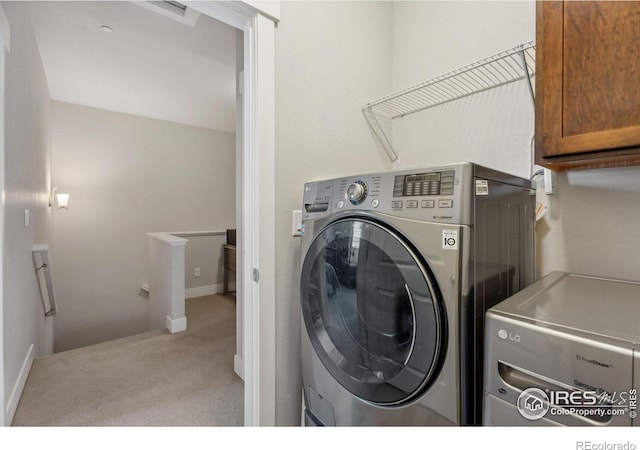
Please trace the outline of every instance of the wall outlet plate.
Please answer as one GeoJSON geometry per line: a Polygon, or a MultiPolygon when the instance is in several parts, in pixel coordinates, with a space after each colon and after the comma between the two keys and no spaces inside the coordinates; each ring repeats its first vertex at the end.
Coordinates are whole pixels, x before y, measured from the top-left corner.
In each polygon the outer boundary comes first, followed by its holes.
{"type": "Polygon", "coordinates": [[[555,194],[557,189],[557,175],[554,171],[544,168],[544,186],[545,194],[550,195],[555,194]]]}

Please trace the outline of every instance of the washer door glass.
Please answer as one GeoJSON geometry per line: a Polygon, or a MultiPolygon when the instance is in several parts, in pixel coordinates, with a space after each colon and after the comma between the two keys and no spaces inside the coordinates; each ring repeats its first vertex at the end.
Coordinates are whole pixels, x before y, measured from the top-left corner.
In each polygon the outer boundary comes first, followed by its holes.
{"type": "Polygon", "coordinates": [[[351,218],[337,221],[325,228],[313,241],[304,260],[301,278],[302,313],[307,332],[315,351],[326,368],[339,383],[356,396],[375,404],[392,405],[407,401],[428,387],[436,374],[446,334],[443,306],[435,294],[436,287],[425,263],[391,228],[368,219],[351,218]]]}

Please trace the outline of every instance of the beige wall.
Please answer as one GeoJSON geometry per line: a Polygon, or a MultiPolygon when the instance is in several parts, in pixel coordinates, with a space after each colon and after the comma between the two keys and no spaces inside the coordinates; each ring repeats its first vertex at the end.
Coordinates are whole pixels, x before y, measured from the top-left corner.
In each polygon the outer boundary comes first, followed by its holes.
{"type": "Polygon", "coordinates": [[[69,210],[54,211],[53,229],[56,258],[57,291],[61,310],[55,326],[55,346],[56,352],[147,331],[148,297],[139,289],[148,279],[148,232],[222,230],[235,226],[235,136],[231,134],[63,103],[53,102],[52,112],[53,134],[53,181],[60,191],[71,194],[69,210]]]}
{"type": "Polygon", "coordinates": [[[299,281],[298,276],[300,257],[299,238],[291,237],[291,210],[301,209],[303,183],[307,181],[369,171],[383,170],[389,167],[387,156],[376,145],[359,108],[367,102],[387,93],[391,85],[391,74],[389,67],[391,60],[391,5],[385,2],[282,2],[282,16],[276,32],[276,328],[276,423],[280,425],[299,424],[301,403],[299,281]]]}
{"type": "MultiPolygon", "coordinates": [[[[22,376],[26,377],[26,373],[21,371],[24,363],[29,368],[29,349],[33,346],[31,358],[51,353],[53,346],[53,318],[45,319],[32,258],[32,245],[50,243],[50,210],[48,206],[48,195],[50,175],[50,105],[48,88],[30,20],[25,5],[17,2],[2,2],[12,28],[11,53],[7,54],[6,73],[5,174],[5,209],[3,318],[4,322],[4,397],[6,402],[12,402],[12,392],[22,376]],[[24,219],[24,210],[30,211],[30,225],[25,228],[24,219]]],[[[12,403],[6,418],[11,419],[17,403],[12,403]]],[[[19,389],[14,401],[19,400],[19,389]]]]}

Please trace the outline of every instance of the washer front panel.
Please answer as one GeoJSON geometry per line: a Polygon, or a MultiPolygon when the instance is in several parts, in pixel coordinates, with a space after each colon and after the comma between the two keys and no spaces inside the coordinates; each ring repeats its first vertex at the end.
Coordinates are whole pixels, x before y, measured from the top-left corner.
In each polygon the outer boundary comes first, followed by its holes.
{"type": "Polygon", "coordinates": [[[428,387],[437,374],[446,335],[443,305],[437,294],[437,288],[426,264],[399,233],[388,226],[367,218],[353,217],[335,221],[322,230],[313,241],[304,260],[301,282],[302,312],[308,335],[315,351],[325,367],[343,387],[361,399],[380,405],[395,405],[409,401],[428,387]]]}

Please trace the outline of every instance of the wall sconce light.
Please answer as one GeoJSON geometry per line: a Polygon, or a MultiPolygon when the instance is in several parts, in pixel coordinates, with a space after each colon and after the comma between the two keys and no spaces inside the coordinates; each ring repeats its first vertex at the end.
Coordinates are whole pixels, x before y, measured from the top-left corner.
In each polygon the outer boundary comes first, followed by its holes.
{"type": "Polygon", "coordinates": [[[69,194],[56,193],[58,187],[54,187],[51,192],[49,202],[49,206],[55,210],[60,209],[67,209],[68,211],[69,194]]]}

